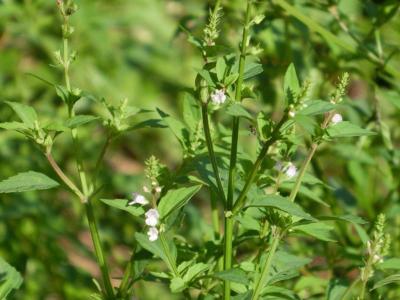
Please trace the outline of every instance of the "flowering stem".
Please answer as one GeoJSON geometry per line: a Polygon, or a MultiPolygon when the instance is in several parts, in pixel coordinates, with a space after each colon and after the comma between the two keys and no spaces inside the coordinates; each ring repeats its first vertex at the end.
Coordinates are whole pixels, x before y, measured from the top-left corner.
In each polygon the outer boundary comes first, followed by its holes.
{"type": "MultiPolygon", "coordinates": [[[[236,166],[239,129],[239,120],[238,116],[233,118],[232,140],[231,144],[230,161],[228,185],[228,193],[226,207],[225,224],[224,255],[224,270],[229,270],[232,266],[232,249],[233,227],[233,218],[227,214],[231,212],[233,204],[233,198],[235,183],[236,166]]],[[[246,13],[241,45],[241,50],[239,64],[239,77],[236,85],[235,98],[236,102],[240,102],[242,97],[242,87],[245,64],[247,48],[248,37],[250,26],[250,17],[251,5],[250,0],[248,0],[247,3],[246,13]]],[[[224,300],[230,300],[230,281],[226,280],[224,283],[224,300]]]]}

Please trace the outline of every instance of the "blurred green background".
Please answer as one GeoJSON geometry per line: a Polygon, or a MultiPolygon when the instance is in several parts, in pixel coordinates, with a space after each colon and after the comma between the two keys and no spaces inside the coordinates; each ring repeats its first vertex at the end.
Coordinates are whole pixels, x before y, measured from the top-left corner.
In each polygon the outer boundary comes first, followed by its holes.
{"type": "MultiPolygon", "coordinates": [[[[324,200],[331,204],[332,211],[351,212],[373,222],[379,212],[387,212],[393,243],[391,256],[400,256],[399,160],[400,130],[400,18],[398,1],[345,0],[339,1],[297,1],[290,1],[308,17],[350,48],[325,35],[313,24],[307,24],[287,13],[273,1],[258,1],[256,14],[266,14],[266,19],[254,29],[252,36],[253,51],[258,52],[265,71],[250,83],[258,89],[258,101],[248,105],[253,110],[273,111],[282,106],[282,80],[286,67],[293,61],[301,78],[311,80],[313,97],[326,99],[339,74],[348,70],[352,79],[347,100],[350,105],[342,113],[347,119],[377,131],[378,135],[372,139],[361,138],[322,148],[313,165],[314,172],[336,189],[319,191],[324,200]],[[371,61],[371,54],[379,58],[371,61]]],[[[70,19],[75,30],[70,47],[77,52],[77,59],[71,70],[72,85],[113,103],[128,98],[131,105],[149,109],[160,108],[179,117],[179,102],[183,90],[193,86],[196,70],[202,66],[201,55],[188,41],[180,26],[187,28],[196,36],[201,36],[212,1],[192,0],[175,1],[163,0],[114,0],[102,1],[76,0],[80,10],[70,19]]],[[[20,290],[14,293],[10,299],[86,299],[95,288],[90,277],[100,275],[92,255],[90,238],[80,204],[67,191],[61,189],[19,194],[1,194],[0,199],[0,255],[23,274],[24,282],[20,290]]],[[[60,18],[53,0],[0,0],[0,99],[32,104],[44,120],[67,115],[60,100],[49,86],[28,74],[33,73],[51,82],[62,83],[62,71],[53,67],[53,52],[61,48],[60,18]]],[[[108,197],[127,196],[141,186],[144,160],[153,153],[172,169],[180,164],[182,150],[167,129],[144,129],[129,133],[118,139],[109,150],[101,177],[106,186],[103,192],[108,197]]],[[[95,209],[100,221],[101,232],[110,261],[113,277],[118,278],[134,243],[134,232],[141,229],[132,217],[96,202],[95,209]]],[[[26,170],[36,170],[56,178],[39,151],[17,134],[0,131],[0,180],[26,170]]],[[[241,23],[245,2],[240,0],[223,1],[224,15],[219,42],[236,50],[241,36],[241,23]]],[[[210,223],[199,218],[209,203],[200,197],[187,211],[186,233],[196,240],[210,234],[210,223]]],[[[103,144],[104,130],[97,124],[93,124],[80,131],[86,167],[95,164],[92,155],[103,144]]],[[[168,299],[168,287],[161,284],[137,283],[139,299],[168,299]]],[[[66,136],[57,141],[56,158],[70,172],[76,172],[71,156],[72,141],[66,136]]],[[[340,243],[329,247],[328,251],[334,257],[339,248],[356,249],[359,245],[354,233],[347,228],[340,243]]],[[[350,270],[336,266],[329,270],[311,270],[310,276],[320,274],[327,281],[334,275],[351,277],[350,270]]],[[[299,244],[295,251],[316,257],[326,250],[321,246],[309,250],[299,244]]],[[[0,121],[5,122],[14,119],[11,109],[2,103],[0,107],[0,121]]],[[[306,282],[296,279],[293,286],[300,294],[310,290],[306,282]]],[[[83,102],[78,109],[82,112],[96,111],[97,107],[89,102],[83,102]]],[[[312,211],[322,209],[305,201],[301,202],[312,211]]],[[[399,299],[400,294],[394,290],[389,292],[390,299],[399,299]]],[[[255,147],[244,147],[250,153],[255,153],[255,147]]],[[[348,251],[349,260],[355,254],[348,251]]]]}

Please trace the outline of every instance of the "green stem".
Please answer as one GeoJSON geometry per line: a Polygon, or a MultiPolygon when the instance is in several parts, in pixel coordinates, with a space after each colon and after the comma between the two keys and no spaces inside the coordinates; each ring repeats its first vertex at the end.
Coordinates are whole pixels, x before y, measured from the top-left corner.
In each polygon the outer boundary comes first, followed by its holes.
{"type": "MultiPolygon", "coordinates": [[[[239,129],[239,118],[234,116],[233,121],[232,136],[230,158],[228,185],[228,193],[226,207],[225,223],[224,254],[224,270],[229,270],[232,266],[232,249],[233,227],[233,217],[228,215],[231,211],[233,204],[233,197],[235,185],[235,180],[237,156],[239,129]]],[[[242,37],[241,48],[239,63],[239,77],[236,85],[235,98],[236,102],[240,102],[242,97],[242,88],[247,48],[250,25],[251,5],[250,0],[248,0],[247,3],[245,20],[242,37]]],[[[230,300],[230,283],[227,279],[224,283],[224,300],[230,300]]]]}
{"type": "Polygon", "coordinates": [[[121,283],[119,287],[117,297],[121,297],[124,299],[128,296],[129,290],[133,283],[134,273],[134,258],[136,249],[134,246],[132,252],[129,262],[125,268],[121,283]]]}
{"type": "Polygon", "coordinates": [[[212,166],[218,189],[219,193],[219,195],[222,199],[224,204],[225,202],[225,195],[220,175],[214,150],[211,136],[208,115],[208,104],[206,103],[202,103],[202,116],[204,133],[209,156],[212,166]]]}
{"type": "Polygon", "coordinates": [[[211,195],[211,210],[212,224],[214,233],[214,237],[215,241],[219,241],[220,237],[220,230],[219,215],[216,198],[215,197],[214,195],[211,195]]]}
{"type": "Polygon", "coordinates": [[[100,154],[97,159],[93,173],[93,174],[92,180],[93,184],[94,189],[96,186],[98,175],[101,168],[102,163],[107,150],[111,142],[112,138],[110,133],[108,133],[107,136],[106,140],[103,146],[100,154]]]}
{"type": "Polygon", "coordinates": [[[282,125],[286,122],[287,118],[287,114],[286,114],[277,125],[271,135],[270,139],[265,142],[253,166],[242,190],[237,200],[236,201],[232,211],[233,214],[237,214],[242,208],[244,206],[247,194],[256,177],[260,167],[264,159],[268,152],[270,146],[274,144],[278,140],[280,136],[279,132],[282,125]]]}
{"type": "Polygon", "coordinates": [[[160,235],[159,235],[162,245],[164,251],[167,257],[169,263],[169,267],[173,273],[174,273],[175,277],[179,277],[179,273],[177,269],[175,261],[171,256],[171,252],[169,249],[168,242],[166,241],[164,233],[160,233],[160,235]]]}
{"type": "Polygon", "coordinates": [[[254,300],[258,300],[259,297],[262,290],[266,283],[266,282],[272,262],[272,260],[278,247],[280,240],[280,233],[278,229],[277,228],[277,232],[274,234],[273,239],[269,253],[265,263],[262,268],[260,277],[258,279],[255,284],[254,291],[251,299],[254,300]]]}
{"type": "Polygon", "coordinates": [[[68,91],[71,91],[71,88],[69,76],[69,53],[68,40],[69,39],[65,38],[63,40],[63,55],[64,71],[64,75],[65,79],[66,87],[68,91]]]}
{"type": "Polygon", "coordinates": [[[92,239],[94,246],[96,256],[101,272],[106,294],[109,299],[114,299],[114,293],[112,285],[110,280],[109,271],[105,260],[98,230],[96,221],[93,210],[92,204],[90,199],[84,203],[87,218],[92,239]]]}

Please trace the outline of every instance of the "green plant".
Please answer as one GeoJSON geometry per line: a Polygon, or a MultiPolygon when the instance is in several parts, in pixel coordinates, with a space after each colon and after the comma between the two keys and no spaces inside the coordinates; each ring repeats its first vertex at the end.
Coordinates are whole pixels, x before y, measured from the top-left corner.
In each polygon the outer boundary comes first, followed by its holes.
{"type": "MultiPolygon", "coordinates": [[[[315,158],[317,150],[340,147],[343,139],[349,138],[357,142],[356,150],[360,151],[377,137],[383,138],[395,167],[396,156],[389,132],[378,117],[376,126],[364,127],[363,122],[351,122],[351,104],[347,98],[347,89],[351,80],[349,73],[345,72],[338,79],[331,95],[320,101],[312,94],[313,80],[300,82],[294,63],[289,65],[284,76],[281,103],[268,111],[260,103],[260,95],[252,80],[263,73],[260,47],[252,45],[257,28],[263,25],[265,16],[258,13],[264,5],[247,0],[240,42],[236,50],[222,45],[221,30],[225,16],[221,1],[217,1],[209,13],[201,38],[182,27],[190,43],[196,46],[203,65],[197,72],[194,86],[183,97],[181,118],[176,118],[159,109],[146,110],[133,107],[126,98],[116,105],[104,98],[100,99],[76,87],[70,71],[78,55],[69,48],[74,31],[70,20],[77,10],[75,2],[58,0],[57,4],[62,20],[62,49],[54,52],[56,66],[63,72],[64,84],[57,84],[41,79],[52,88],[62,101],[66,114],[54,117],[48,122],[44,121],[33,107],[17,102],[7,102],[21,121],[0,123],[2,128],[20,133],[37,146],[62,184],[78,199],[85,212],[101,277],[101,283],[94,282],[99,290],[92,299],[130,299],[137,292],[136,286],[143,281],[166,283],[172,292],[188,299],[300,299],[313,293],[317,298],[344,299],[358,291],[360,300],[392,294],[385,286],[399,280],[398,273],[381,279],[390,262],[399,263],[397,258],[384,259],[389,253],[389,241],[384,228],[385,216],[379,215],[370,240],[362,226],[368,223],[355,214],[337,207],[330,197],[333,184],[323,178],[315,158]],[[141,190],[132,191],[132,197],[119,197],[119,192],[107,193],[101,177],[103,161],[110,145],[126,133],[143,128],[168,128],[183,149],[179,168],[170,168],[153,155],[146,160],[141,190]],[[138,223],[134,246],[117,283],[112,281],[94,207],[102,204],[127,212],[138,223]],[[316,247],[331,250],[327,244],[340,240],[346,255],[357,255],[367,247],[367,255],[357,262],[362,264],[358,277],[343,280],[342,276],[332,273],[328,279],[315,283],[316,276],[308,273],[306,267],[312,260],[297,254],[312,256],[316,247]],[[74,173],[61,167],[53,155],[60,137],[70,136],[73,147],[71,151],[76,165],[78,184],[74,173]],[[86,141],[79,136],[86,126],[97,123],[105,133],[102,146],[85,158],[82,150],[86,141]],[[212,225],[199,240],[185,234],[183,225],[196,216],[200,226],[206,226],[208,213],[212,225]],[[200,217],[191,211],[189,202],[200,195],[209,202],[209,212],[200,217]],[[90,106],[90,113],[79,114],[79,104],[90,106]],[[247,143],[255,145],[256,151],[246,151],[247,143]],[[291,280],[298,277],[300,270],[303,275],[294,286],[291,280]],[[312,205],[320,205],[323,212],[316,212],[312,205]],[[367,288],[371,281],[376,282],[371,289],[367,288]],[[153,265],[159,258],[164,263],[153,265]]],[[[392,77],[398,76],[395,69],[382,61],[383,55],[370,50],[363,52],[350,46],[317,24],[285,1],[271,1],[329,40],[351,52],[359,52],[392,77]]],[[[49,189],[59,186],[52,176],[29,170],[0,182],[0,193],[10,193],[49,189]]],[[[21,279],[16,270],[4,262],[6,283],[0,288],[3,298],[21,285],[21,279]]],[[[340,255],[319,250],[329,269],[334,270],[340,255]]],[[[357,179],[357,165],[352,164],[350,172],[357,179]]]]}

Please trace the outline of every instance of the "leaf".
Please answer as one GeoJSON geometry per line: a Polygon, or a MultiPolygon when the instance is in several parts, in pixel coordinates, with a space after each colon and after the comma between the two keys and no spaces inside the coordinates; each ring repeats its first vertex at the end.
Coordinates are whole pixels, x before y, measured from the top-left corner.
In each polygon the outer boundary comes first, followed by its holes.
{"type": "Polygon", "coordinates": [[[2,128],[8,130],[17,130],[15,131],[23,130],[27,130],[28,128],[24,123],[18,122],[3,122],[5,123],[0,123],[0,128],[2,128]]]}
{"type": "Polygon", "coordinates": [[[181,292],[186,289],[186,283],[183,279],[179,277],[176,277],[171,280],[170,287],[172,293],[177,293],[181,292]]]}
{"type": "Polygon", "coordinates": [[[331,220],[342,221],[346,221],[355,224],[367,224],[368,222],[361,218],[357,216],[351,215],[342,215],[340,216],[319,216],[318,219],[323,220],[331,220]]]}
{"type": "Polygon", "coordinates": [[[400,273],[398,274],[391,275],[381,280],[376,283],[375,284],[371,290],[371,291],[386,285],[388,284],[400,282],[400,273]]]}
{"type": "Polygon", "coordinates": [[[284,197],[277,195],[262,195],[264,196],[259,196],[255,198],[247,207],[272,207],[278,209],[287,213],[291,215],[300,217],[307,220],[314,221],[318,220],[313,217],[307,213],[297,204],[291,201],[284,197]]]}
{"type": "Polygon", "coordinates": [[[215,68],[218,80],[221,81],[223,80],[226,68],[226,63],[224,58],[223,57],[219,57],[217,60],[216,64],[216,68],[215,68]]]}
{"type": "Polygon", "coordinates": [[[339,280],[331,280],[329,283],[329,284],[326,291],[327,296],[327,300],[342,300],[345,293],[348,287],[348,286],[339,280]]]}
{"type": "Polygon", "coordinates": [[[215,85],[209,71],[202,69],[196,69],[196,70],[201,77],[206,81],[210,88],[211,87],[215,87],[215,85]]]}
{"type": "Polygon", "coordinates": [[[224,83],[225,87],[228,87],[234,83],[235,83],[239,76],[239,74],[238,73],[234,73],[232,74],[231,74],[225,78],[224,83]]]}
{"type": "Polygon", "coordinates": [[[308,101],[305,103],[307,106],[299,111],[298,114],[312,116],[322,114],[330,111],[334,109],[335,105],[327,101],[319,100],[311,100],[313,101],[308,101]]]}
{"type": "Polygon", "coordinates": [[[324,223],[320,222],[316,223],[315,223],[300,225],[298,225],[291,227],[295,230],[300,231],[304,233],[314,237],[321,240],[331,242],[336,242],[332,233],[333,227],[324,223]]]}
{"type": "Polygon", "coordinates": [[[52,179],[41,173],[36,172],[32,171],[27,171],[29,172],[22,173],[8,178],[0,182],[0,193],[9,193],[30,191],[37,190],[44,190],[53,188],[59,185],[57,182],[52,179]]]}
{"type": "Polygon", "coordinates": [[[124,199],[99,199],[105,204],[118,209],[123,210],[129,213],[134,216],[139,216],[144,214],[144,209],[142,206],[138,205],[133,206],[128,204],[130,200],[124,199]]]}
{"type": "Polygon", "coordinates": [[[291,63],[288,68],[285,74],[284,79],[284,93],[289,103],[292,103],[294,99],[292,98],[295,96],[300,92],[300,86],[296,72],[295,67],[293,63],[291,63]]]}
{"type": "Polygon", "coordinates": [[[252,295],[252,290],[250,290],[246,292],[232,297],[232,300],[250,300],[252,295]]]}
{"type": "Polygon", "coordinates": [[[232,268],[232,269],[215,273],[211,276],[222,280],[225,280],[242,284],[246,285],[249,284],[249,279],[248,281],[247,275],[242,269],[236,268],[232,268]]]}
{"type": "Polygon", "coordinates": [[[166,252],[165,254],[160,240],[161,239],[157,239],[156,241],[149,241],[147,235],[137,232],[136,231],[135,236],[135,237],[140,246],[153,254],[157,257],[161,258],[169,267],[171,270],[172,268],[169,261],[166,252]]]}
{"type": "Polygon", "coordinates": [[[6,101],[7,104],[11,106],[11,107],[22,121],[23,121],[24,124],[30,128],[34,128],[35,124],[37,120],[37,115],[34,109],[30,106],[16,102],[6,101]]]}
{"type": "Polygon", "coordinates": [[[91,122],[100,118],[95,116],[89,115],[78,115],[69,119],[65,122],[65,126],[72,129],[83,125],[91,122]]]}
{"type": "Polygon", "coordinates": [[[387,270],[391,269],[400,270],[400,258],[388,258],[390,259],[385,259],[384,262],[381,263],[377,265],[377,269],[378,268],[382,270],[387,270]]]}
{"type": "Polygon", "coordinates": [[[367,243],[370,239],[366,231],[358,224],[354,224],[354,226],[360,238],[364,245],[368,244],[367,243]]]}
{"type": "Polygon", "coordinates": [[[163,121],[169,128],[179,141],[181,143],[182,147],[186,148],[190,142],[189,139],[189,132],[186,128],[184,124],[180,121],[170,116],[164,112],[159,109],[157,109],[157,110],[163,121]]]}
{"type": "Polygon", "coordinates": [[[188,283],[190,282],[197,277],[202,273],[208,269],[210,267],[206,264],[202,263],[198,263],[190,267],[189,268],[185,275],[184,274],[183,280],[188,283]]]}
{"type": "Polygon", "coordinates": [[[21,285],[23,280],[19,272],[13,267],[0,257],[0,299],[7,299],[7,297],[11,292],[13,290],[18,289],[21,285]]]}
{"type": "Polygon", "coordinates": [[[364,129],[358,126],[347,121],[342,121],[342,122],[335,124],[330,125],[327,130],[328,135],[335,138],[338,137],[353,137],[358,136],[373,135],[377,133],[375,133],[366,129],[364,129]]]}
{"type": "Polygon", "coordinates": [[[237,103],[232,103],[226,107],[225,113],[232,116],[237,117],[242,117],[250,120],[251,121],[255,120],[254,119],[254,118],[241,104],[237,103]]]}
{"type": "Polygon", "coordinates": [[[262,65],[258,63],[252,62],[248,62],[250,63],[246,63],[245,70],[243,76],[243,80],[246,80],[256,76],[264,71],[262,65]]]}
{"type": "Polygon", "coordinates": [[[196,132],[201,121],[201,115],[199,107],[194,98],[191,94],[187,93],[185,93],[184,97],[182,97],[181,101],[180,101],[182,113],[184,121],[188,126],[191,132],[196,132]]]}
{"type": "Polygon", "coordinates": [[[167,191],[167,194],[162,197],[158,205],[159,214],[161,219],[165,219],[170,213],[183,207],[200,189],[203,185],[193,185],[195,186],[181,188],[167,191]]]}

